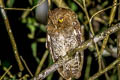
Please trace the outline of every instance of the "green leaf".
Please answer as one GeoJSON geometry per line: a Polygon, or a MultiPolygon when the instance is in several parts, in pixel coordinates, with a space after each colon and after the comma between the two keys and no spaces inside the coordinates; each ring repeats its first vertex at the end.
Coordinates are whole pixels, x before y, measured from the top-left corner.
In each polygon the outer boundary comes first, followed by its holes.
{"type": "Polygon", "coordinates": [[[35,30],[36,30],[35,26],[31,25],[26,26],[29,28],[31,33],[28,34],[28,36],[31,40],[32,39],[34,38],[35,30]]]}
{"type": "Polygon", "coordinates": [[[33,4],[33,0],[28,0],[31,6],[33,4]]]}
{"type": "Polygon", "coordinates": [[[38,63],[40,62],[39,58],[37,56],[37,42],[33,42],[31,45],[32,51],[33,56],[38,63]]]}
{"type": "Polygon", "coordinates": [[[33,56],[36,57],[37,55],[37,43],[35,41],[33,44],[32,42],[31,49],[32,47],[33,56]]]}
{"type": "Polygon", "coordinates": [[[77,11],[78,7],[75,3],[71,3],[71,6],[70,6],[73,11],[77,11]]]}
{"type": "Polygon", "coordinates": [[[40,25],[40,29],[41,31],[46,32],[46,27],[44,25],[40,25]]]}
{"type": "Polygon", "coordinates": [[[83,14],[84,13],[80,12],[78,14],[78,19],[83,22],[84,20],[83,14]]]}
{"type": "Polygon", "coordinates": [[[12,7],[15,1],[16,0],[7,0],[7,5],[8,7],[12,7]]]}
{"type": "Polygon", "coordinates": [[[36,42],[46,42],[46,38],[40,38],[36,40],[38,41],[36,42]]]}
{"type": "Polygon", "coordinates": [[[34,0],[34,4],[35,6],[38,2],[38,0],[34,0]]]}

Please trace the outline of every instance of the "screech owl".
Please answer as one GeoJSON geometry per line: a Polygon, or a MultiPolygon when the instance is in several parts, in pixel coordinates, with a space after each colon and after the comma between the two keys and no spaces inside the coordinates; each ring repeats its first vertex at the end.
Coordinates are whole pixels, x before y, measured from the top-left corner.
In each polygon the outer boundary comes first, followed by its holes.
{"type": "MultiPolygon", "coordinates": [[[[53,61],[55,62],[60,58],[68,54],[67,53],[67,52],[75,48],[80,45],[83,41],[83,37],[80,24],[77,18],[77,16],[72,10],[68,9],[61,8],[57,8],[49,12],[49,15],[47,27],[47,40],[46,44],[52,56],[53,61]]],[[[80,77],[81,75],[82,68],[83,64],[83,60],[84,56],[82,52],[76,52],[74,57],[69,61],[62,66],[63,67],[58,68],[58,71],[63,78],[65,79],[76,78],[76,79],[80,77]]]]}

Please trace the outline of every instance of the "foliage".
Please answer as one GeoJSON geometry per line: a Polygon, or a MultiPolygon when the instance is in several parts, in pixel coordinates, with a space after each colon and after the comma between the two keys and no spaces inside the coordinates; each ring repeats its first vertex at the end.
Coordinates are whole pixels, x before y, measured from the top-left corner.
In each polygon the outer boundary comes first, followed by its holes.
{"type": "MultiPolygon", "coordinates": [[[[0,43],[2,48],[0,48],[0,79],[5,72],[7,72],[3,78],[6,79],[10,79],[14,80],[18,79],[22,79],[26,80],[32,78],[34,74],[35,75],[36,75],[43,70],[53,64],[50,53],[47,50],[45,46],[46,38],[46,26],[42,24],[39,23],[35,18],[35,11],[27,11],[29,10],[21,11],[15,11],[12,9],[8,11],[7,10],[7,14],[11,27],[18,49],[19,55],[23,57],[21,59],[24,66],[24,70],[20,71],[18,68],[18,66],[14,56],[10,40],[6,30],[5,29],[4,22],[1,16],[0,17],[0,27],[1,25],[0,33],[1,39],[0,43]],[[7,70],[10,69],[9,71],[7,70]]],[[[81,25],[84,25],[84,31],[85,41],[108,28],[108,26],[114,25],[116,23],[120,20],[120,16],[116,14],[118,14],[119,10],[119,5],[115,6],[111,6],[114,5],[119,4],[117,0],[85,0],[61,0],[61,4],[59,0],[51,0],[50,8],[51,10],[60,6],[61,5],[63,5],[63,7],[68,7],[74,11],[78,16],[79,22],[80,20],[81,25]],[[99,11],[101,12],[96,14],[98,15],[93,16],[93,14],[99,11]],[[109,7],[109,9],[105,8],[109,7]],[[101,10],[106,9],[103,11],[101,10]],[[82,7],[79,6],[82,5],[82,7]],[[118,11],[117,10],[118,7],[118,11]]],[[[119,36],[120,34],[116,33],[106,37],[105,40],[101,41],[94,45],[89,46],[89,48],[84,51],[85,55],[84,63],[84,67],[82,72],[82,76],[79,78],[82,80],[87,80],[97,72],[104,69],[106,67],[118,58],[120,54],[119,49],[120,45],[116,45],[120,43],[119,36]]],[[[30,8],[36,5],[37,5],[37,0],[27,0],[23,1],[15,0],[5,0],[4,3],[6,8],[30,8]]],[[[113,69],[106,72],[101,76],[98,77],[97,80],[116,80],[120,79],[120,69],[119,65],[118,65],[113,68],[113,69]]],[[[49,80],[53,80],[62,79],[58,73],[57,71],[48,76],[46,79],[49,80]]]]}

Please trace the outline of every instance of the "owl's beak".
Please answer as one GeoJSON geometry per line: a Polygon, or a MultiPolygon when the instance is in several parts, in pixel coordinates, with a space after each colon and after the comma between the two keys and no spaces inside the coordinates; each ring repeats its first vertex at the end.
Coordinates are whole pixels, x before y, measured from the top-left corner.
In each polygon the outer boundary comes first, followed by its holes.
{"type": "MultiPolygon", "coordinates": [[[[37,7],[35,13],[36,18],[41,24],[45,24],[46,25],[48,21],[48,0],[45,0],[42,4],[37,7]]],[[[44,0],[39,0],[38,3],[39,3],[44,0]]]]}

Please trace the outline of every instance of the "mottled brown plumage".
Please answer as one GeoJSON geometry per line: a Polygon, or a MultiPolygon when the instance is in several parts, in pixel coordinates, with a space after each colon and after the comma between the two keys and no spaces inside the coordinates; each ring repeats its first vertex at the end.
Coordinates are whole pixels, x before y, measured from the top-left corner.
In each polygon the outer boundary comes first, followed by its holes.
{"type": "MultiPolygon", "coordinates": [[[[59,8],[56,9],[49,12],[49,17],[47,27],[47,46],[50,51],[51,54],[54,62],[55,62],[60,58],[61,58],[66,55],[67,55],[67,52],[75,48],[80,45],[83,41],[83,40],[82,36],[83,37],[79,21],[78,22],[77,16],[74,12],[69,9],[59,8]]],[[[75,56],[71,60],[66,63],[61,67],[58,70],[58,71],[62,77],[66,79],[75,78],[79,78],[81,75],[82,68],[83,62],[83,55],[82,51],[80,54],[80,52],[76,52],[75,56]]]]}

